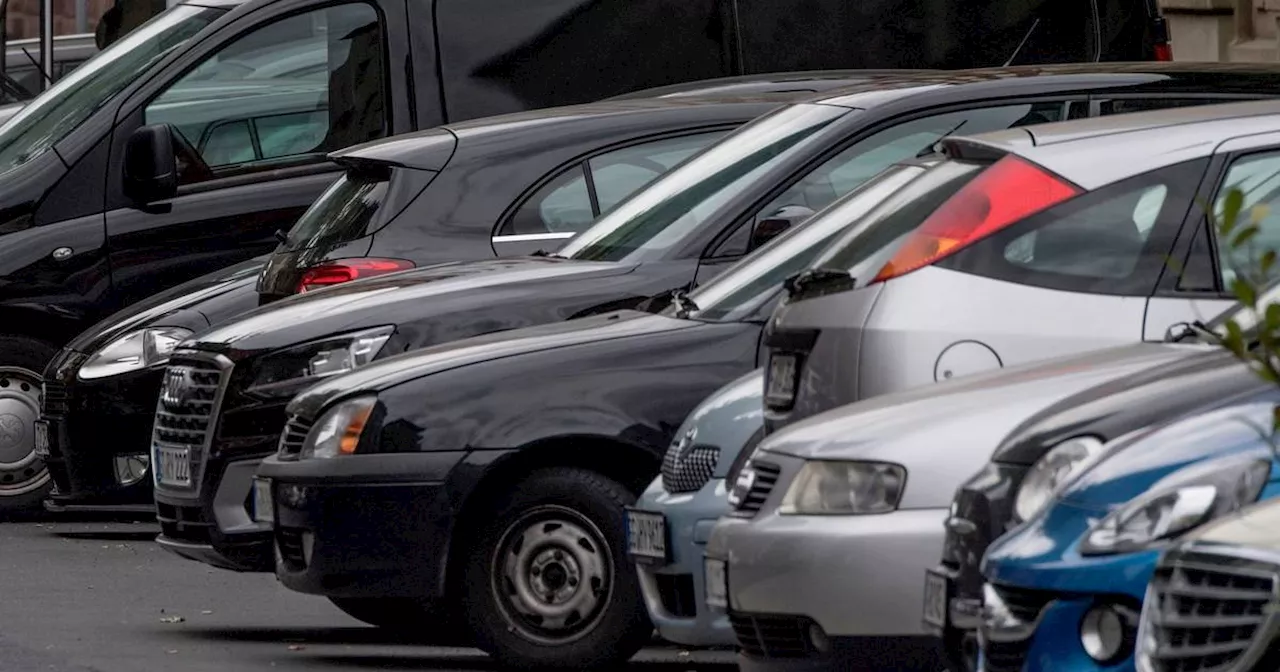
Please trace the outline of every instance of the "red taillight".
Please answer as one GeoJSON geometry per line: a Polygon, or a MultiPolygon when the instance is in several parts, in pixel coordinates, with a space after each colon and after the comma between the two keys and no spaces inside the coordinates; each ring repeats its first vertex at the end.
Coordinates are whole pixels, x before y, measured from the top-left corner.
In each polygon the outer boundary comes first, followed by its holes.
{"type": "Polygon", "coordinates": [[[1169,62],[1173,60],[1173,54],[1171,45],[1168,43],[1159,43],[1154,46],[1155,61],[1169,62]]]}
{"type": "Polygon", "coordinates": [[[373,258],[353,258],[336,260],[307,269],[300,280],[297,290],[300,293],[326,286],[340,284],[355,280],[413,268],[414,264],[406,260],[373,258]]]}
{"type": "Polygon", "coordinates": [[[893,257],[879,272],[871,282],[878,282],[897,277],[931,264],[1028,216],[1064,201],[1080,193],[1079,188],[1016,156],[1006,155],[977,176],[946,201],[912,232],[893,257]]]}

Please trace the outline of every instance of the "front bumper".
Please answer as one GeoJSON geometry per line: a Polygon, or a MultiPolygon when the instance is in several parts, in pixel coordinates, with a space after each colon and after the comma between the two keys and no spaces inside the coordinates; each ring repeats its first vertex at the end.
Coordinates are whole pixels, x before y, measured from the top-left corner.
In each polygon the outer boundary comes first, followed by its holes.
{"type": "Polygon", "coordinates": [[[274,509],[274,566],[277,577],[286,587],[299,592],[346,598],[410,597],[435,600],[444,596],[444,572],[454,517],[453,503],[444,481],[451,470],[467,454],[463,452],[355,455],[327,460],[282,461],[273,456],[264,461],[257,476],[270,479],[274,509]]]}
{"type": "Polygon", "coordinates": [[[785,516],[769,512],[750,519],[726,517],[717,525],[707,549],[708,557],[726,559],[729,615],[744,655],[744,669],[788,669],[794,665],[823,664],[844,668],[939,669],[942,663],[936,641],[926,635],[922,622],[925,570],[940,558],[946,509],[924,509],[869,516],[785,516]],[[815,624],[831,642],[830,651],[823,653],[810,631],[815,624]]]}
{"type": "Polygon", "coordinates": [[[253,457],[232,461],[212,460],[206,464],[203,493],[214,493],[212,497],[195,498],[157,487],[154,497],[162,533],[155,539],[160,546],[182,557],[225,569],[250,572],[271,572],[274,565],[271,544],[271,526],[253,521],[252,481],[262,457],[253,457]]]}
{"type": "Polygon", "coordinates": [[[152,500],[152,480],[145,466],[148,462],[153,418],[163,370],[149,369],[96,380],[82,381],[76,376],[86,356],[64,350],[48,369],[41,416],[48,424],[49,453],[46,463],[58,489],[48,500],[49,508],[150,508],[152,500]]]}
{"type": "Polygon", "coordinates": [[[673,494],[665,491],[660,477],[653,482],[636,503],[635,508],[660,512],[665,516],[668,533],[669,561],[665,564],[637,564],[641,588],[650,616],[662,637],[669,641],[688,646],[731,646],[737,643],[726,614],[713,612],[707,607],[703,565],[704,549],[718,518],[729,511],[723,478],[713,478],[696,492],[673,494]]]}

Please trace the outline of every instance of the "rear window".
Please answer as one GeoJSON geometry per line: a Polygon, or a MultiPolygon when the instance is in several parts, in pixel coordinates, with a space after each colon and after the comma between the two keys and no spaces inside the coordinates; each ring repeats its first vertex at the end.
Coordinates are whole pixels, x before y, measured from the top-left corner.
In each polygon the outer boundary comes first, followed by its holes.
{"type": "Polygon", "coordinates": [[[348,170],[325,191],[299,219],[289,231],[280,251],[287,252],[343,244],[377,231],[413,201],[425,188],[436,173],[424,170],[379,168],[348,170]]]}

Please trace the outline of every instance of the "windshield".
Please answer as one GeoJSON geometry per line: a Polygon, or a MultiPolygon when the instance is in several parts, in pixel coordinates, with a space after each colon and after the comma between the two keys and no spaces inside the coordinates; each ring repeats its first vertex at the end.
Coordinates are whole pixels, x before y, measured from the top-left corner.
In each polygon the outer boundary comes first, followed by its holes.
{"type": "Polygon", "coordinates": [[[221,10],[180,4],[158,15],[62,78],[48,90],[32,101],[0,127],[0,175],[44,153],[70,133],[99,108],[166,54],[184,43],[222,14],[221,10]]]}
{"type": "Polygon", "coordinates": [[[597,222],[561,249],[558,255],[573,259],[604,261],[642,261],[658,257],[687,237],[746,185],[819,139],[820,131],[851,110],[832,106],[801,104],[783,108],[741,128],[668,173],[603,215],[597,222]]]}
{"type": "Polygon", "coordinates": [[[753,254],[698,289],[688,297],[699,309],[693,317],[706,320],[738,320],[748,316],[776,293],[785,278],[804,269],[833,239],[925,170],[921,164],[892,166],[805,222],[772,241],[753,254]]]}

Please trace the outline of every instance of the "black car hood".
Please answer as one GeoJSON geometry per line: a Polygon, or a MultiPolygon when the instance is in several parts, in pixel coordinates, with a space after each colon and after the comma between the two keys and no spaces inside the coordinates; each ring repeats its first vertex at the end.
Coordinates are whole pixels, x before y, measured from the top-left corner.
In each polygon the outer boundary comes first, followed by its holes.
{"type": "Polygon", "coordinates": [[[312,418],[331,399],[352,394],[374,393],[414,379],[476,363],[592,342],[649,335],[701,326],[701,322],[627,310],[573,320],[478,336],[402,354],[375,362],[356,371],[321,382],[298,395],[289,405],[289,412],[312,418]]]}
{"type": "MultiPolygon", "coordinates": [[[[195,348],[235,354],[273,350],[336,334],[384,325],[404,325],[450,314],[459,310],[531,300],[541,293],[555,293],[567,283],[577,286],[590,286],[604,278],[629,274],[636,266],[609,262],[587,262],[535,257],[446,263],[371,278],[289,297],[253,310],[199,336],[195,348]]],[[[403,347],[413,347],[421,339],[413,339],[403,347]]],[[[435,342],[453,339],[437,338],[435,342]]]]}
{"type": "Polygon", "coordinates": [[[1089,389],[1060,401],[1028,419],[1003,440],[992,458],[996,462],[1031,465],[1060,441],[1076,436],[1091,435],[1107,441],[1154,424],[1164,422],[1201,406],[1214,399],[1229,397],[1268,385],[1250,372],[1233,355],[1215,346],[1189,346],[1185,357],[1089,389]]]}
{"type": "Polygon", "coordinates": [[[211,319],[230,316],[210,309],[211,305],[230,294],[243,295],[245,300],[238,303],[245,308],[256,304],[256,294],[253,290],[258,276],[268,257],[263,256],[231,266],[184,283],[143,300],[113,314],[78,335],[67,347],[76,352],[90,354],[126,332],[152,326],[177,326],[199,331],[209,327],[211,319]]]}

